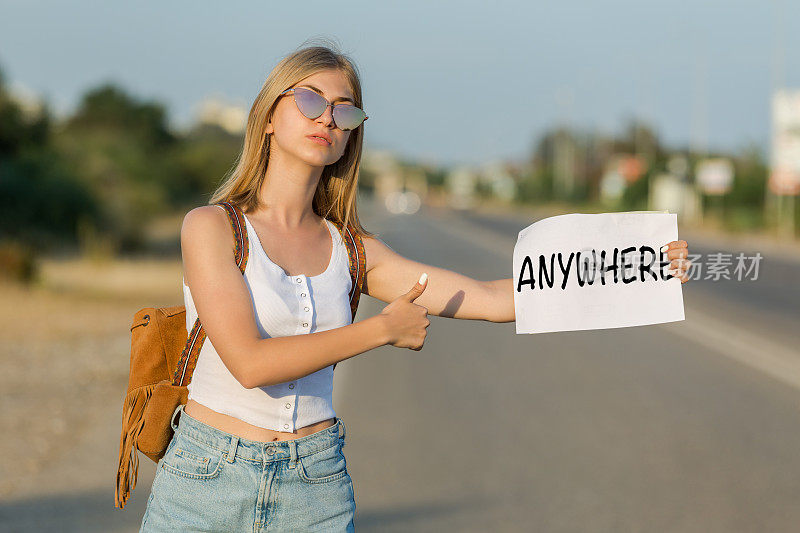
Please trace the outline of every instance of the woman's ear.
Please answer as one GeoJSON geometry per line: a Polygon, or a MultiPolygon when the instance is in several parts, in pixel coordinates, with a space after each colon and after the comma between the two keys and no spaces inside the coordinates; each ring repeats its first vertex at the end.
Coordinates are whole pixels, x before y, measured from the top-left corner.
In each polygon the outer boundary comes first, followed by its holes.
{"type": "Polygon", "coordinates": [[[268,134],[273,134],[274,132],[274,127],[272,121],[274,117],[274,108],[272,111],[268,113],[267,120],[265,127],[265,132],[268,134]]]}

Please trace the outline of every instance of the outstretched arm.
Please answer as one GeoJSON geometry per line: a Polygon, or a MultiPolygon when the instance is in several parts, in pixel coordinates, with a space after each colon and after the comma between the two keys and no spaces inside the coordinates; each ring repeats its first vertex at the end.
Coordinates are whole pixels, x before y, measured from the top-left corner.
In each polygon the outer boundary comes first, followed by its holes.
{"type": "MultiPolygon", "coordinates": [[[[398,254],[377,238],[365,237],[363,241],[367,260],[367,269],[363,292],[385,302],[393,301],[415,283],[423,272],[428,273],[428,284],[423,294],[416,299],[415,303],[427,308],[429,314],[451,318],[482,320],[494,322],[515,322],[514,287],[513,278],[485,281],[476,280],[455,272],[408,259],[398,254]]],[[[686,258],[688,254],[688,245],[685,240],[668,242],[668,257],[671,261],[671,274],[681,279],[682,284],[688,280],[687,273],[690,263],[686,258]]]]}
{"type": "Polygon", "coordinates": [[[364,237],[367,272],[362,292],[385,302],[391,302],[404,293],[417,282],[423,272],[428,274],[427,288],[414,302],[427,308],[429,314],[450,318],[480,320],[495,322],[509,322],[515,319],[511,278],[492,281],[479,281],[453,271],[411,260],[396,253],[378,238],[364,237]]]}

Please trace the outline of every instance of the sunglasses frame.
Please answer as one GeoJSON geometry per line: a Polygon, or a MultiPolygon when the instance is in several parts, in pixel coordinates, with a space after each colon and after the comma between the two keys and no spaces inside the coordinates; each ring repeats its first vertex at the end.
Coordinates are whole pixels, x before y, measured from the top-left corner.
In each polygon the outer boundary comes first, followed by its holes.
{"type": "MultiPolygon", "coordinates": [[[[363,109],[359,108],[353,104],[347,103],[333,104],[320,94],[306,87],[298,87],[285,90],[279,96],[287,95],[291,93],[295,102],[295,104],[303,115],[313,120],[324,114],[328,107],[332,107],[331,112],[334,123],[336,123],[335,118],[333,118],[333,111],[336,106],[347,105],[356,108],[363,112],[363,109]],[[306,90],[315,94],[324,100],[327,104],[320,114],[315,117],[309,117],[303,113],[294,97],[294,91],[298,89],[306,90]]],[[[365,114],[365,118],[356,127],[349,130],[341,130],[344,131],[352,131],[361,126],[370,117],[365,114]]],[[[337,123],[336,127],[339,127],[337,123]]]]}

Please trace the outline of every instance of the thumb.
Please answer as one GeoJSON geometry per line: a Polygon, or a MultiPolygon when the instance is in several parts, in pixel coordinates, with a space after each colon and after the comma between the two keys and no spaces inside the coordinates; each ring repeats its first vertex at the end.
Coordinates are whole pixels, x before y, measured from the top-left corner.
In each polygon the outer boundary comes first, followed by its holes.
{"type": "Polygon", "coordinates": [[[419,280],[409,292],[404,295],[404,297],[407,301],[412,302],[418,297],[422,294],[427,285],[427,273],[423,273],[419,280]]]}

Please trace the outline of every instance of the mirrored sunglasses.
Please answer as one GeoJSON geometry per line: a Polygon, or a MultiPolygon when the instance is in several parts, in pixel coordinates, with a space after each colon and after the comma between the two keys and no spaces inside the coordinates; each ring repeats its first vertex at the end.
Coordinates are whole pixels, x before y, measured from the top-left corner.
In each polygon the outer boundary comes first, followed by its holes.
{"type": "Polygon", "coordinates": [[[346,131],[355,129],[365,121],[368,117],[363,110],[351,104],[331,104],[323,96],[312,90],[300,87],[285,90],[281,95],[292,94],[295,103],[302,114],[312,120],[317,118],[323,114],[328,106],[332,106],[332,114],[335,125],[342,130],[346,131]]]}

